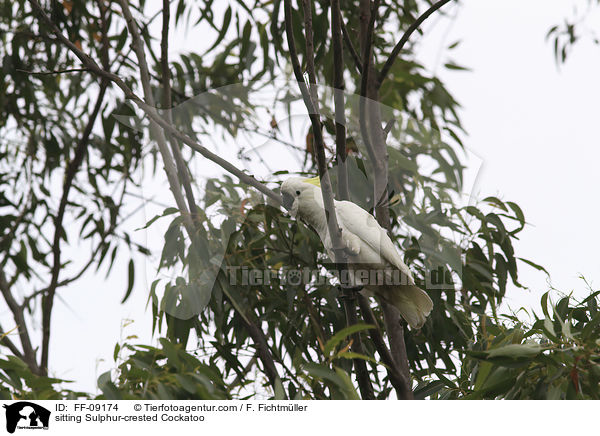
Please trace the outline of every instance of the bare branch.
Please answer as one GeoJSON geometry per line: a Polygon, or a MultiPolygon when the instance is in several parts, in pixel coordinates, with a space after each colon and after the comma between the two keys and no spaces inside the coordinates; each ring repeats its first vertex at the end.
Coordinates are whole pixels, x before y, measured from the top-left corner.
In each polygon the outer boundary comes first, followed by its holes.
{"type": "MultiPolygon", "coordinates": [[[[61,43],[68,47],[92,73],[109,80],[119,87],[126,97],[134,102],[154,122],[160,126],[167,132],[183,142],[208,159],[216,163],[224,169],[237,177],[240,181],[256,188],[280,205],[282,201],[279,195],[258,181],[252,176],[245,173],[224,159],[211,152],[193,139],[177,130],[173,125],[163,118],[152,104],[147,103],[135,94],[120,77],[98,66],[94,59],[82,51],[65,37],[40,6],[37,0],[29,0],[34,10],[51,29],[61,43]]],[[[273,385],[278,376],[263,333],[255,323],[247,321],[250,334],[254,340],[268,375],[273,385]]],[[[130,13],[128,23],[132,25],[132,29],[137,29],[130,13]]],[[[126,2],[120,2],[125,4],[125,10],[129,10],[126,2]]],[[[141,59],[145,59],[143,53],[139,53],[141,59]]],[[[139,42],[139,31],[136,36],[139,42]]],[[[143,48],[139,43],[138,48],[143,48]]],[[[146,76],[148,70],[146,65],[146,76]]]]}
{"type": "Polygon", "coordinates": [[[378,77],[376,86],[379,88],[385,79],[396,59],[408,41],[410,37],[426,19],[443,6],[452,0],[440,0],[435,3],[419,17],[417,19],[406,31],[394,48],[384,65],[378,77]]]}
{"type": "MultiPolygon", "coordinates": [[[[193,223],[186,203],[181,192],[178,180],[177,169],[171,152],[166,142],[165,133],[154,120],[150,120],[150,129],[152,136],[157,142],[158,148],[163,161],[164,167],[168,182],[178,208],[183,218],[185,226],[190,238],[194,239],[195,232],[193,223]]],[[[148,105],[154,107],[155,105],[152,88],[151,89],[149,69],[146,58],[144,45],[137,23],[133,17],[127,0],[118,0],[132,38],[132,44],[137,57],[140,70],[140,76],[145,100],[148,105]]]]}
{"type": "Polygon", "coordinates": [[[383,130],[384,132],[384,136],[387,137],[392,129],[394,125],[396,120],[395,118],[391,118],[386,124],[383,130]]]}
{"type": "Polygon", "coordinates": [[[73,182],[86,153],[91,133],[97,117],[100,111],[109,81],[103,80],[100,86],[100,90],[97,97],[96,103],[85,127],[81,137],[75,149],[75,153],[73,158],[66,166],[63,187],[63,191],[57,214],[54,220],[54,237],[52,242],[53,264],[51,271],[51,279],[47,292],[42,299],[42,344],[40,365],[43,372],[47,374],[48,366],[51,315],[61,266],[60,259],[61,252],[60,241],[64,231],[62,224],[66,210],[69,195],[73,182]]]}
{"type": "Polygon", "coordinates": [[[342,32],[344,41],[353,59],[355,66],[359,73],[362,73],[362,68],[361,59],[352,42],[350,36],[348,32],[345,24],[340,15],[339,20],[340,18],[341,28],[342,32]]]}
{"type": "Polygon", "coordinates": [[[336,155],[338,187],[338,193],[340,200],[350,200],[347,170],[346,165],[347,150],[346,149],[346,125],[344,92],[345,88],[343,73],[344,73],[344,63],[342,41],[342,21],[339,0],[331,0],[331,7],[332,25],[333,67],[334,74],[333,81],[334,95],[336,150],[336,155]]]}
{"type": "MultiPolygon", "coordinates": [[[[319,102],[318,97],[318,92],[316,84],[316,76],[314,62],[314,42],[312,24],[312,1],[308,0],[302,0],[302,6],[304,14],[305,35],[306,63],[307,67],[306,69],[309,81],[309,90],[313,105],[315,114],[320,116],[319,102]]],[[[320,118],[319,120],[319,126],[321,129],[320,118]]]]}
{"type": "MultiPolygon", "coordinates": [[[[150,81],[146,59],[142,42],[140,35],[126,0],[119,0],[122,9],[132,36],[134,46],[139,62],[142,82],[147,103],[153,108],[154,102],[150,85],[150,81]]],[[[277,382],[280,378],[275,367],[273,357],[268,347],[267,341],[263,331],[259,327],[256,321],[245,317],[246,327],[256,346],[258,355],[263,363],[265,372],[274,388],[277,382]]],[[[187,208],[177,184],[177,178],[175,166],[173,164],[172,157],[166,144],[163,130],[158,129],[159,125],[155,120],[151,120],[151,128],[154,132],[163,160],[171,188],[176,200],[178,206],[181,211],[187,212],[187,208]]],[[[186,227],[191,240],[195,240],[195,225],[188,214],[187,218],[189,221],[186,227]]],[[[166,121],[167,125],[171,126],[170,122],[166,121]]]]}
{"type": "MultiPolygon", "coordinates": [[[[172,105],[171,90],[171,79],[169,66],[168,49],[170,10],[170,0],[163,0],[163,17],[161,39],[161,66],[163,90],[163,107],[166,111],[166,119],[172,125],[172,115],[170,110],[172,105]]],[[[172,135],[167,135],[175,161],[180,181],[183,185],[187,200],[189,209],[193,220],[197,219],[197,207],[193,192],[189,170],[182,156],[178,143],[172,135]]]]}
{"type": "MultiPolygon", "coordinates": [[[[24,360],[24,358],[22,354],[16,345],[12,342],[8,336],[8,335],[12,330],[8,332],[5,332],[3,328],[0,325],[0,344],[1,344],[7,347],[14,355],[22,360],[24,360]]],[[[14,328],[18,330],[18,326],[14,328]]]]}
{"type": "MultiPolygon", "coordinates": [[[[374,200],[375,212],[378,223],[389,232],[390,222],[387,200],[388,166],[387,145],[385,141],[378,101],[379,99],[373,62],[372,49],[373,33],[378,11],[379,0],[375,0],[373,9],[370,0],[360,0],[361,38],[363,54],[363,72],[361,83],[361,97],[359,103],[359,118],[361,134],[365,143],[373,168],[374,176],[374,200]]],[[[386,329],[388,336],[394,364],[394,371],[402,375],[405,382],[404,386],[396,391],[400,399],[413,399],[412,392],[409,381],[410,377],[406,349],[403,334],[403,328],[400,316],[397,311],[384,301],[381,301],[386,329]]]]}
{"type": "MultiPolygon", "coordinates": [[[[334,205],[333,192],[329,176],[325,154],[325,149],[318,109],[318,98],[317,94],[312,35],[312,10],[308,0],[302,0],[304,12],[304,19],[307,57],[306,62],[309,79],[310,91],[308,90],[303,78],[298,58],[293,32],[293,26],[291,14],[291,0],[284,0],[284,6],[286,33],[290,55],[295,75],[300,87],[304,102],[308,110],[313,130],[314,142],[326,218],[333,251],[337,268],[340,272],[340,277],[344,276],[341,272],[347,269],[347,262],[341,237],[341,231],[338,224],[334,205]]],[[[362,397],[366,399],[374,398],[373,390],[364,360],[354,359],[358,382],[362,397]]],[[[344,298],[344,303],[347,325],[352,325],[357,323],[356,309],[349,298],[344,298]]],[[[356,352],[362,352],[362,346],[359,335],[354,335],[356,352]]],[[[352,290],[347,289],[347,283],[342,283],[342,289],[344,296],[349,297],[352,290]]]]}
{"type": "MultiPolygon", "coordinates": [[[[23,220],[25,216],[30,210],[29,204],[27,204],[30,200],[32,195],[32,191],[30,191],[28,195],[27,203],[26,203],[21,212],[17,217],[11,227],[7,229],[7,231],[0,239],[0,246],[2,246],[14,237],[17,229],[23,220]]],[[[21,197],[24,199],[25,196],[21,197]]]]}
{"type": "Polygon", "coordinates": [[[16,69],[16,72],[17,71],[32,75],[53,75],[71,73],[81,72],[85,72],[90,71],[86,68],[72,68],[70,69],[59,70],[53,71],[45,71],[39,72],[31,71],[20,69],[16,69]]]}
{"type": "Polygon", "coordinates": [[[34,10],[40,17],[52,30],[60,42],[69,48],[80,60],[85,67],[89,68],[91,72],[101,77],[108,79],[121,89],[127,99],[132,100],[150,119],[154,121],[175,137],[206,158],[214,162],[221,167],[235,176],[243,183],[252,186],[270,198],[278,205],[282,204],[281,196],[261,183],[252,176],[244,172],[229,162],[212,152],[190,137],[182,133],[166,120],[157,112],[156,108],[146,103],[131,90],[120,77],[99,67],[97,63],[88,55],[81,50],[65,37],[40,6],[37,0],[29,0],[34,10]]]}
{"type": "Polygon", "coordinates": [[[376,326],[376,328],[369,330],[371,338],[380,356],[382,361],[387,367],[386,369],[392,385],[395,389],[399,398],[406,398],[410,393],[406,391],[409,384],[404,375],[397,370],[397,365],[392,356],[392,355],[385,342],[376,320],[366,297],[359,295],[358,299],[362,315],[365,322],[376,326]]]}
{"type": "MultiPolygon", "coordinates": [[[[368,89],[371,70],[373,69],[372,62],[372,48],[374,25],[376,18],[379,4],[379,0],[375,0],[375,5],[372,10],[368,14],[368,23],[363,40],[362,70],[360,91],[359,110],[359,120],[361,135],[368,153],[370,159],[376,171],[381,170],[378,167],[379,162],[375,155],[368,124],[366,110],[366,105],[372,103],[368,101],[369,93],[368,89]]],[[[375,199],[375,204],[379,204],[380,199],[377,195],[375,199]]]]}
{"type": "Polygon", "coordinates": [[[12,314],[15,322],[17,326],[21,344],[23,351],[22,355],[20,356],[33,373],[39,374],[41,370],[36,361],[36,354],[32,346],[27,327],[24,312],[12,295],[7,278],[3,270],[0,267],[0,291],[12,314]]]}

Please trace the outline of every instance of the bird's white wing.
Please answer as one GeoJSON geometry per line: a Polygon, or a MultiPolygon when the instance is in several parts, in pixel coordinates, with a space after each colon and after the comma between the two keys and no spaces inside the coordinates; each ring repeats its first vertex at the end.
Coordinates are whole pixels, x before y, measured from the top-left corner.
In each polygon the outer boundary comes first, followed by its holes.
{"type": "Polygon", "coordinates": [[[348,232],[354,235],[367,245],[374,251],[380,255],[383,260],[399,270],[409,278],[410,284],[415,284],[412,275],[407,265],[403,262],[401,257],[386,231],[381,227],[373,216],[356,204],[348,201],[336,201],[335,207],[338,220],[343,233],[348,232]]]}

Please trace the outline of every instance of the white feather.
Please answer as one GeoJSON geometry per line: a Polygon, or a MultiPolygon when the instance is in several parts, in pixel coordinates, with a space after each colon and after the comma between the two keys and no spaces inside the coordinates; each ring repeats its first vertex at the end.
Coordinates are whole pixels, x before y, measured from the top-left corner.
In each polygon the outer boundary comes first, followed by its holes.
{"type": "MultiPolygon", "coordinates": [[[[401,285],[377,285],[360,279],[351,274],[350,278],[354,285],[363,285],[369,292],[377,295],[397,308],[405,320],[414,328],[421,328],[434,305],[426,293],[415,285],[414,279],[408,267],[403,261],[387,233],[367,211],[350,201],[335,201],[336,216],[348,258],[349,268],[353,271],[364,269],[387,271],[398,270],[406,282],[401,285]]],[[[333,260],[332,244],[325,216],[323,201],[320,188],[299,178],[290,178],[282,184],[281,192],[295,197],[290,213],[307,221],[318,233],[330,258],[333,260]]]]}

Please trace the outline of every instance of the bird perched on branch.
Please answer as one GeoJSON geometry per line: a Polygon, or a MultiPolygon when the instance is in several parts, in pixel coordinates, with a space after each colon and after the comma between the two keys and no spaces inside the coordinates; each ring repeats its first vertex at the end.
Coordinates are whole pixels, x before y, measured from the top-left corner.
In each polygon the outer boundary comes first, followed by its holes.
{"type": "MultiPolygon", "coordinates": [[[[411,327],[417,329],[422,327],[433,307],[433,303],[427,293],[415,285],[414,279],[408,267],[403,261],[387,233],[368,212],[350,201],[334,201],[335,210],[344,250],[348,261],[348,278],[351,286],[363,288],[362,293],[368,296],[376,295],[396,308],[411,327]]],[[[330,259],[335,262],[332,242],[327,224],[323,200],[318,178],[308,179],[293,177],[282,183],[281,190],[284,206],[288,208],[292,216],[302,219],[312,226],[318,234],[330,259]]]]}

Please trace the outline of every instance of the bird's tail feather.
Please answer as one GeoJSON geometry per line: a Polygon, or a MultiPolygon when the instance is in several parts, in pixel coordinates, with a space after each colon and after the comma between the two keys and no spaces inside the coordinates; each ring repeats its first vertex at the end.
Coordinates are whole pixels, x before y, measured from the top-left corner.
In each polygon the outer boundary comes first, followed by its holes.
{"type": "Polygon", "coordinates": [[[403,285],[396,288],[392,293],[388,294],[388,298],[393,306],[397,309],[408,324],[414,329],[421,328],[424,324],[433,307],[433,302],[426,292],[414,285],[403,285]]]}

